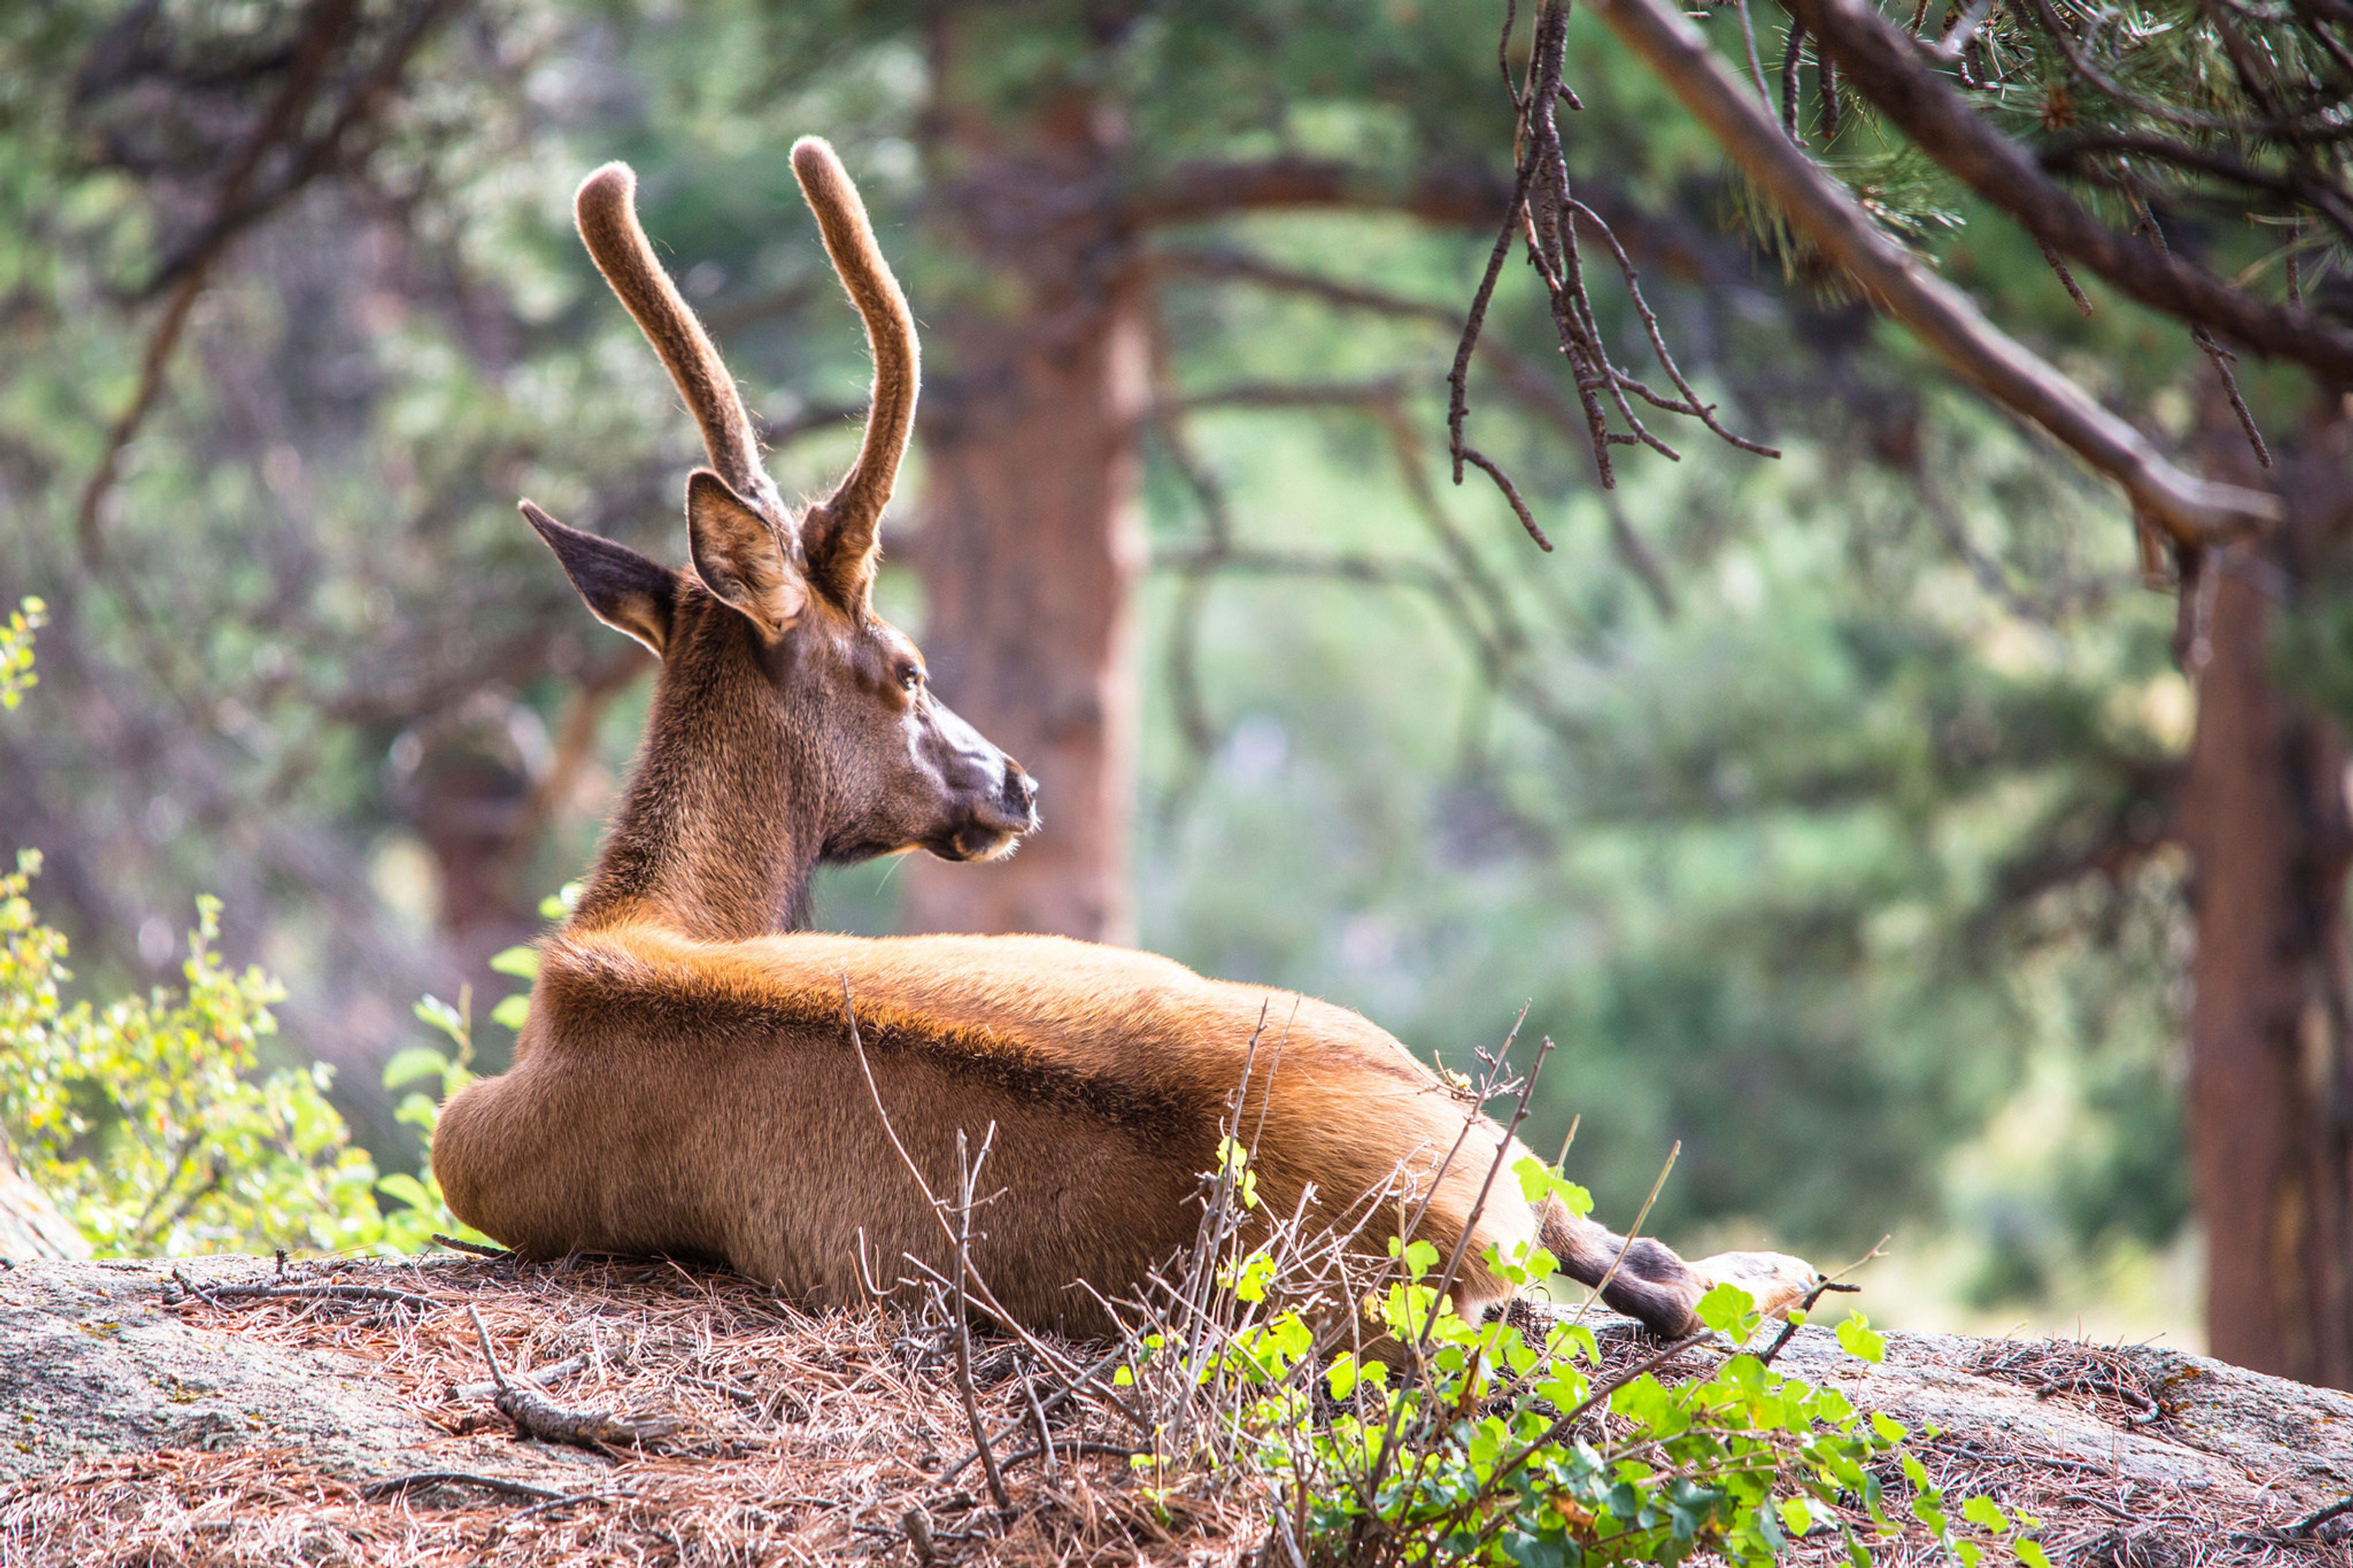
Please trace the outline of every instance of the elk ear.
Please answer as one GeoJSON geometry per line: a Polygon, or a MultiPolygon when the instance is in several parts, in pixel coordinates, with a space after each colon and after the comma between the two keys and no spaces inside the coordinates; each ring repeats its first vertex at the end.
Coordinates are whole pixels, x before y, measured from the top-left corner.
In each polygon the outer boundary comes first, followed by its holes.
{"type": "Polygon", "coordinates": [[[698,574],[712,595],[748,617],[771,640],[781,636],[802,614],[807,604],[807,589],[797,563],[787,558],[779,531],[714,472],[699,468],[689,479],[687,506],[691,552],[698,574]]]}
{"type": "Polygon", "coordinates": [[[671,629],[676,591],[675,573],[624,545],[567,527],[525,499],[519,505],[523,515],[554,552],[588,607],[604,623],[632,637],[660,658],[671,629]]]}

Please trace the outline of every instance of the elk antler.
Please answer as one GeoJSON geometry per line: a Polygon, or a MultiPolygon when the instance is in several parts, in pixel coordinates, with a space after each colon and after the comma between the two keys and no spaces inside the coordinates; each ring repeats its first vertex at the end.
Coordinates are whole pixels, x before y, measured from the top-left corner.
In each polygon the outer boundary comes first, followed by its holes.
{"type": "Polygon", "coordinates": [[[575,216],[583,241],[603,275],[659,353],[698,424],[712,467],[737,493],[761,509],[781,531],[786,516],[776,487],[760,461],[756,437],[733,383],[711,340],[654,254],[634,210],[635,175],[627,164],[616,162],[597,169],[584,181],[575,196],[575,216]]]}
{"type": "Polygon", "coordinates": [[[861,600],[871,582],[880,516],[891,495],[912,427],[920,379],[918,345],[913,318],[897,281],[878,246],[860,195],[829,144],[818,137],[803,137],[792,147],[791,162],[806,199],[818,218],[828,256],[864,321],[875,368],[871,409],[857,461],[830,497],[809,510],[802,524],[812,570],[823,575],[839,601],[850,605],[861,600]]]}

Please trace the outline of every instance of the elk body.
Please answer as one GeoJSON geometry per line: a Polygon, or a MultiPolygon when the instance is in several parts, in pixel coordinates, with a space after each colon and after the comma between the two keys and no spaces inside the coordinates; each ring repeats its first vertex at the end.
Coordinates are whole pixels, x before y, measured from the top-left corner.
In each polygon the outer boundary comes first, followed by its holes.
{"type": "Polygon", "coordinates": [[[954,1190],[959,1131],[975,1146],[995,1124],[987,1208],[971,1261],[1001,1310],[1029,1326],[1087,1335],[1112,1328],[1103,1301],[1128,1300],[1196,1235],[1198,1189],[1263,1019],[1266,1036],[1247,1103],[1260,1197],[1268,1211],[1345,1229],[1375,1214],[1357,1243],[1379,1258],[1399,1209],[1376,1196],[1406,1189],[1427,1200],[1415,1229],[1446,1253],[1474,1225],[1456,1295],[1472,1309],[1508,1290],[1482,1260],[1488,1245],[1542,1240],[1569,1273],[1660,1331],[1683,1332],[1710,1283],[1736,1278],[1770,1310],[1800,1296],[1814,1275],[1796,1258],[1740,1253],[1697,1263],[1522,1198],[1508,1174],[1478,1198],[1505,1134],[1462,1102],[1398,1041],[1359,1016],[1311,999],[1208,980],[1166,959],[1056,938],[927,936],[870,940],[797,931],[814,867],[922,847],[949,859],[994,859],[1036,826],[1031,780],[927,691],[920,653],[871,607],[878,521],[909,435],[919,380],[913,321],[853,188],[827,144],[807,138],[791,155],[831,258],[865,321],[876,365],[872,408],[856,464],[831,497],[794,517],[767,475],[732,379],[638,226],[629,170],[608,164],[582,184],[575,207],[586,247],[659,352],[699,424],[712,464],[686,485],[691,569],[675,571],[522,506],[596,616],[651,647],[662,664],[640,759],[583,899],[543,947],[541,970],[511,1071],[470,1086],[445,1109],[433,1163],[455,1215],[528,1256],[591,1251],[706,1255],[817,1305],[861,1300],[865,1279],[897,1279],[904,1254],[945,1269],[948,1246],[910,1161],[938,1192],[954,1190]]]}

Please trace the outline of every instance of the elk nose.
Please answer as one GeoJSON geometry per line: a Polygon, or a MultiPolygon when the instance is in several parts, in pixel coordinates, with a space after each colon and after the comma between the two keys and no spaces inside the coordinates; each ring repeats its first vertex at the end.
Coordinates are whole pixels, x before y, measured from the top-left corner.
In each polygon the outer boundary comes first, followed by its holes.
{"type": "Polygon", "coordinates": [[[1035,819],[1035,800],[1039,792],[1038,782],[1017,763],[1008,760],[1001,797],[1002,805],[1009,815],[1025,819],[1035,819]]]}

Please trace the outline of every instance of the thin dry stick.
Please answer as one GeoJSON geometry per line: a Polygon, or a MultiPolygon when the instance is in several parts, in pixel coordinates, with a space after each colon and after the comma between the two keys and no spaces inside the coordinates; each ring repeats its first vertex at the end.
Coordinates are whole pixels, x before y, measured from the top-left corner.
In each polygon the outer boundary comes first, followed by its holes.
{"type": "MultiPolygon", "coordinates": [[[[1096,1363],[1082,1374],[1083,1383],[1091,1384],[1125,1359],[1127,1352],[1123,1348],[1114,1350],[1096,1363]]],[[[1066,1384],[1049,1393],[1039,1403],[1041,1412],[1050,1412],[1077,1395],[1082,1385],[1066,1384]]],[[[940,1485],[950,1484],[979,1458],[977,1451],[967,1455],[943,1471],[939,1479],[940,1485]]],[[[1018,1416],[993,1434],[991,1441],[998,1443],[1008,1441],[1018,1433],[1023,1424],[1018,1416]]]]}
{"type": "Polygon", "coordinates": [[[1672,1360],[1708,1339],[1713,1331],[1701,1329],[1672,1342],[1616,1376],[1596,1385],[1583,1400],[1557,1418],[1547,1429],[1506,1462],[1499,1463],[1485,1488],[1490,1489],[1499,1486],[1534,1454],[1570,1430],[1578,1419],[1613,1394],[1617,1390],[1672,1360]]]}
{"type": "Polygon", "coordinates": [[[334,1284],[236,1284],[199,1289],[182,1276],[180,1281],[209,1302],[219,1304],[231,1300],[315,1300],[380,1304],[423,1311],[435,1310],[449,1303],[439,1299],[388,1288],[334,1284]]]}
{"type": "Polygon", "coordinates": [[[1045,1464],[1046,1474],[1050,1479],[1057,1475],[1058,1468],[1052,1435],[1031,1378],[1025,1372],[1020,1380],[1021,1389],[1026,1405],[1033,1416],[1045,1464]]]}
{"type": "Polygon", "coordinates": [[[1748,0],[1736,0],[1737,16],[1742,32],[1746,56],[1753,81],[1760,100],[1770,102],[1772,96],[1762,65],[1748,0]]]}
{"type": "Polygon", "coordinates": [[[2280,1533],[2293,1539],[2310,1539],[2324,1524],[2353,1511],[2353,1494],[2316,1510],[2284,1528],[2280,1533]]]}
{"type": "MultiPolygon", "coordinates": [[[[2240,390],[2231,366],[2238,356],[2222,347],[2203,324],[2192,322],[2190,330],[2191,340],[2212,364],[2227,399],[2252,447],[2260,467],[2272,468],[2273,458],[2265,441],[2240,390]]],[[[2127,199],[2140,219],[2141,228],[2159,255],[2169,255],[2169,247],[2153,212],[2137,193],[2127,190],[2127,199]]]]}
{"type": "Polygon", "coordinates": [[[497,1390],[491,1403],[523,1436],[599,1450],[615,1446],[636,1446],[674,1431],[674,1422],[632,1420],[604,1411],[575,1410],[554,1403],[527,1380],[508,1377],[496,1354],[479,1309],[470,1302],[467,1307],[497,1390]]]}
{"type": "MultiPolygon", "coordinates": [[[[510,1381],[529,1383],[543,1388],[585,1369],[590,1364],[591,1357],[583,1352],[525,1373],[510,1373],[510,1381]]],[[[454,1398],[470,1401],[494,1397],[501,1385],[495,1381],[457,1384],[451,1388],[454,1398]]],[[[691,1383],[699,1381],[690,1377],[683,1380],[691,1383]]]]}
{"type": "Polygon", "coordinates": [[[1806,34],[1803,19],[1793,19],[1789,26],[1781,69],[1780,110],[1782,131],[1792,142],[1800,141],[1798,119],[1802,55],[1806,34]]]}
{"type": "Polygon", "coordinates": [[[489,1259],[504,1259],[513,1256],[510,1250],[500,1247],[479,1244],[436,1232],[429,1238],[436,1244],[448,1249],[489,1259]]]}
{"type": "Polygon", "coordinates": [[[969,1429],[973,1436],[989,1490],[1000,1511],[1010,1514],[1012,1504],[979,1412],[977,1394],[973,1379],[969,1325],[965,1296],[965,1279],[971,1272],[969,1247],[976,1181],[997,1129],[992,1120],[976,1159],[967,1159],[966,1133],[959,1127],[955,1138],[959,1176],[955,1230],[955,1265],[950,1292],[956,1380],[969,1429]]]}
{"type": "Polygon", "coordinates": [[[1787,1317],[1774,1340],[1758,1359],[1761,1365],[1769,1366],[1795,1335],[1804,1315],[1809,1314],[1821,1295],[1830,1292],[1854,1293],[1862,1289],[1859,1286],[1835,1282],[1826,1276],[1818,1281],[1801,1300],[1796,1310],[1787,1317]]]}
{"type": "Polygon", "coordinates": [[[2083,316],[2089,317],[2094,313],[2094,307],[2067,267],[2064,259],[2052,245],[2038,238],[2037,242],[2042,254],[2083,316]]]}
{"type": "Polygon", "coordinates": [[[449,1486],[468,1486],[517,1497],[546,1501],[568,1500],[568,1494],[512,1479],[454,1470],[427,1470],[391,1477],[362,1487],[360,1495],[372,1500],[396,1496],[418,1488],[449,1486]]]}
{"type": "MultiPolygon", "coordinates": [[[[1446,1156],[1428,1179],[1428,1183],[1410,1215],[1400,1227],[1400,1247],[1411,1240],[1435,1194],[1437,1186],[1461,1151],[1478,1118],[1478,1106],[1491,1096],[1482,1092],[1473,1100],[1461,1131],[1446,1156]]],[[[1533,1003],[1525,1003],[1494,1060],[1498,1062],[1506,1059],[1533,1003]]],[[[1494,1071],[1491,1068],[1491,1081],[1494,1071]]]]}
{"type": "Polygon", "coordinates": [[[1713,434],[1753,452],[1778,455],[1731,434],[1694,393],[1665,343],[1630,260],[1606,221],[1574,195],[1556,113],[1558,104],[1578,107],[1564,82],[1568,0],[1539,0],[1525,91],[1506,81],[1517,114],[1515,187],[1462,330],[1451,372],[1448,428],[1453,482],[1461,485],[1466,467],[1476,467],[1493,481],[1531,538],[1546,550],[1552,548],[1521,491],[1498,462],[1466,441],[1467,377],[1504,258],[1517,240],[1546,289],[1559,353],[1567,359],[1600,485],[1606,489],[1615,485],[1611,447],[1641,444],[1675,461],[1681,454],[1650,429],[1634,407],[1636,400],[1665,412],[1695,418],[1713,434]],[[1580,223],[1609,247],[1659,365],[1680,395],[1662,395],[1614,361],[1589,295],[1578,243],[1580,223]]]}
{"type": "MultiPolygon", "coordinates": [[[[968,1284],[973,1296],[997,1323],[1068,1380],[1074,1380],[1078,1387],[1092,1390],[1141,1431],[1150,1431],[1150,1424],[1124,1400],[1100,1382],[1100,1372],[1087,1370],[1029,1331],[997,1302],[976,1270],[971,1270],[968,1284]]],[[[845,1013],[853,1049],[887,1138],[914,1181],[950,1245],[954,1245],[955,1232],[945,1209],[896,1131],[884,1105],[864,1047],[845,972],[842,977],[845,1013]]],[[[919,1268],[925,1267],[910,1257],[919,1268]]]]}
{"type": "MultiPolygon", "coordinates": [[[[1518,1130],[1526,1118],[1535,1084],[1546,1059],[1556,1046],[1549,1037],[1542,1037],[1535,1058],[1522,1080],[1517,1100],[1470,1212],[1470,1216],[1456,1239],[1436,1287],[1441,1296],[1451,1288],[1495,1180],[1513,1148],[1518,1130]]],[[[1419,1337],[1419,1344],[1426,1347],[1435,1319],[1435,1300],[1431,1315],[1425,1320],[1419,1337]]]]}

